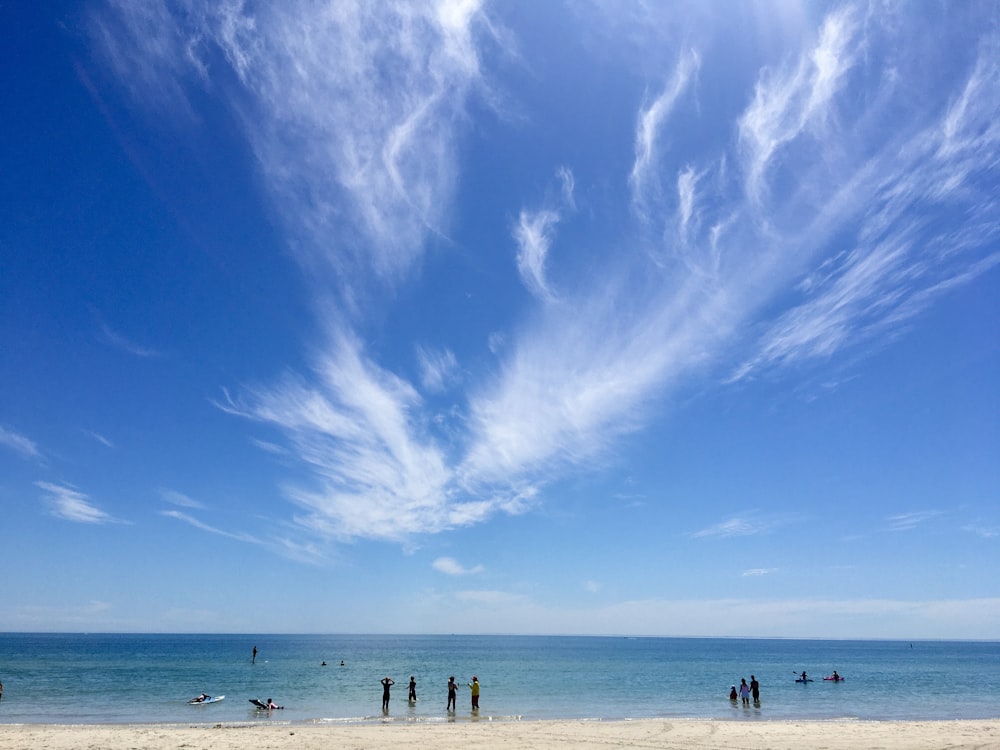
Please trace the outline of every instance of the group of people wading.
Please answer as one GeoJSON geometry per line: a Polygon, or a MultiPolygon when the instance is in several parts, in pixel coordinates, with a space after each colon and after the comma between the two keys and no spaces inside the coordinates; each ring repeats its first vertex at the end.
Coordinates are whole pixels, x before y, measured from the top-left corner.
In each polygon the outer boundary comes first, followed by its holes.
{"type": "MultiPolygon", "coordinates": [[[[446,710],[450,712],[456,710],[457,686],[454,676],[450,676],[447,686],[447,703],[446,710]]],[[[479,708],[480,686],[477,676],[473,676],[472,681],[467,684],[471,692],[471,709],[476,712],[479,708]]],[[[382,706],[383,712],[388,712],[390,699],[390,688],[396,683],[387,675],[381,682],[383,687],[382,706]]],[[[415,676],[411,675],[408,687],[408,699],[411,703],[417,701],[415,676]]]]}

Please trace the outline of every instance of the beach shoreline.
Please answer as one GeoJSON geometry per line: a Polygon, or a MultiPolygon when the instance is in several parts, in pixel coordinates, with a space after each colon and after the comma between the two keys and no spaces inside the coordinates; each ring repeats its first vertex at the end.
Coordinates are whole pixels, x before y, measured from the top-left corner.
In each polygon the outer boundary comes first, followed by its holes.
{"type": "Polygon", "coordinates": [[[73,750],[98,747],[104,750],[199,750],[241,750],[249,746],[259,750],[324,750],[330,746],[386,750],[403,745],[410,748],[438,748],[464,742],[480,748],[501,747],[511,750],[578,748],[692,748],[696,750],[767,748],[774,750],[799,750],[805,745],[834,750],[853,750],[857,748],[897,748],[901,750],[938,750],[960,748],[1000,748],[1000,718],[979,720],[892,721],[836,720],[766,720],[650,719],[607,721],[595,720],[465,721],[430,723],[377,723],[157,724],[0,724],[0,746],[10,750],[73,750]]]}

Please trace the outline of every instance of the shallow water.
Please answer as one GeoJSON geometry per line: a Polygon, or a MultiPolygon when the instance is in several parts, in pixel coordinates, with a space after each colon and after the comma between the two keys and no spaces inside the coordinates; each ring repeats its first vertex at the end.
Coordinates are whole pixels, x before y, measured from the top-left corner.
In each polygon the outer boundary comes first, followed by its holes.
{"type": "Polygon", "coordinates": [[[103,723],[161,722],[214,723],[270,721],[435,721],[571,719],[617,719],[662,717],[757,719],[928,719],[995,718],[1000,715],[1000,644],[993,642],[912,642],[743,639],[478,636],[0,634],[0,679],[6,688],[0,707],[0,722],[103,723]],[[761,684],[761,705],[744,708],[728,701],[729,686],[754,673],[761,684]],[[460,685],[457,712],[445,713],[446,683],[451,674],[460,685]],[[466,684],[475,673],[482,684],[481,710],[473,715],[466,684]],[[388,715],[381,714],[381,679],[388,674],[396,681],[388,715]],[[256,712],[247,700],[256,697],[286,706],[282,711],[256,712]],[[227,699],[211,705],[187,705],[187,700],[203,691],[227,699]],[[405,697],[410,674],[416,675],[419,701],[410,706],[405,697]],[[820,680],[834,668],[847,679],[840,684],[820,680]],[[806,670],[817,681],[796,685],[794,673],[806,670]],[[251,663],[252,646],[259,648],[256,664],[251,663]]]}

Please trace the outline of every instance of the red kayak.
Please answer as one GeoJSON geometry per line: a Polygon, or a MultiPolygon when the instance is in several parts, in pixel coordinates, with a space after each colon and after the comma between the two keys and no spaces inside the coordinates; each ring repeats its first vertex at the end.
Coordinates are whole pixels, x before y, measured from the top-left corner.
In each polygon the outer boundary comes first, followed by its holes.
{"type": "Polygon", "coordinates": [[[831,676],[822,677],[824,681],[832,681],[836,682],[845,681],[846,678],[845,678],[841,676],[835,677],[831,676]]]}

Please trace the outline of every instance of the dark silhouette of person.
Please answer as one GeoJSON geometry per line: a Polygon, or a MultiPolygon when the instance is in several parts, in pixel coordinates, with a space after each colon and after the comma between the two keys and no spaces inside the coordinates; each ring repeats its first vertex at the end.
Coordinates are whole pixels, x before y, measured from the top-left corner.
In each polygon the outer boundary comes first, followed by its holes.
{"type": "Polygon", "coordinates": [[[415,676],[411,675],[409,684],[408,701],[417,701],[416,688],[415,676]]]}
{"type": "Polygon", "coordinates": [[[258,652],[256,645],[254,645],[252,651],[252,664],[255,664],[255,660],[258,652]]]}
{"type": "Polygon", "coordinates": [[[380,682],[383,686],[382,707],[383,712],[388,712],[390,697],[390,687],[396,683],[387,676],[380,682]]]}
{"type": "Polygon", "coordinates": [[[454,711],[456,706],[456,697],[457,685],[455,682],[455,676],[450,676],[447,687],[448,689],[447,706],[446,710],[454,711]]]}
{"type": "Polygon", "coordinates": [[[754,703],[760,703],[759,693],[760,689],[759,683],[756,679],[752,673],[750,684],[750,689],[754,703]]]}

